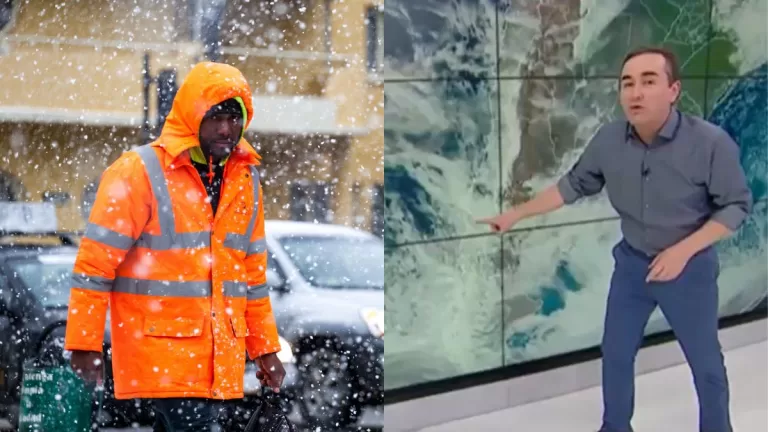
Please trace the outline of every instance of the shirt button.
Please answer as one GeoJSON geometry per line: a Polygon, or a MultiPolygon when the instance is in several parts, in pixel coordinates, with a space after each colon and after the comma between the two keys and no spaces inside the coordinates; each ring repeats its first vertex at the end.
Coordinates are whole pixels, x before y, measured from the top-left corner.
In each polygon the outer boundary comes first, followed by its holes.
{"type": "Polygon", "coordinates": [[[218,394],[218,392],[217,391],[213,391],[213,396],[217,396],[218,394]]]}
{"type": "Polygon", "coordinates": [[[211,315],[214,319],[216,317],[216,313],[214,312],[212,312],[211,315]]]}

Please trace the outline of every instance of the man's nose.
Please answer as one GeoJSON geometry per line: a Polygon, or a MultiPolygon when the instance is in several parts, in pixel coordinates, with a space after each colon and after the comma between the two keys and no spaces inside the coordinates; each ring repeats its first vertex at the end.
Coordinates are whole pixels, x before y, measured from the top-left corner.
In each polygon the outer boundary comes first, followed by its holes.
{"type": "Polygon", "coordinates": [[[225,120],[224,120],[217,122],[216,129],[218,134],[224,136],[228,137],[232,134],[232,130],[230,122],[225,120]]]}

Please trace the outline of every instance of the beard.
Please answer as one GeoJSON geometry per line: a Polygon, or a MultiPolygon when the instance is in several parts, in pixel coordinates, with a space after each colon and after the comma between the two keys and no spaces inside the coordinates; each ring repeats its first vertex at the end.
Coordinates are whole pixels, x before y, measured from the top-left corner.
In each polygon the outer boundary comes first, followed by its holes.
{"type": "Polygon", "coordinates": [[[236,141],[228,140],[206,140],[201,142],[201,147],[208,157],[209,156],[215,160],[219,160],[227,157],[234,149],[237,143],[236,141]]]}

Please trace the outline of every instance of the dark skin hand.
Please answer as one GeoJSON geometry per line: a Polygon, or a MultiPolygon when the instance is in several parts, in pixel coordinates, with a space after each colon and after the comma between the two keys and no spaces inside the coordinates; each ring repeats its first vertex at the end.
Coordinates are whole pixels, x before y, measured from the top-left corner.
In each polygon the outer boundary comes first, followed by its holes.
{"type": "Polygon", "coordinates": [[[230,114],[217,114],[210,117],[204,118],[200,124],[199,135],[200,146],[207,160],[210,156],[214,162],[218,162],[232,152],[234,148],[239,141],[243,126],[243,121],[242,117],[230,114]]]}
{"type": "Polygon", "coordinates": [[[94,382],[98,383],[103,382],[104,368],[102,353],[91,351],[72,351],[71,366],[78,376],[80,376],[84,381],[92,383],[94,382]]]}
{"type": "Polygon", "coordinates": [[[256,359],[256,364],[260,367],[256,374],[262,385],[270,387],[275,393],[279,393],[280,387],[285,376],[285,370],[282,363],[278,358],[276,353],[269,354],[266,354],[256,359]]]}

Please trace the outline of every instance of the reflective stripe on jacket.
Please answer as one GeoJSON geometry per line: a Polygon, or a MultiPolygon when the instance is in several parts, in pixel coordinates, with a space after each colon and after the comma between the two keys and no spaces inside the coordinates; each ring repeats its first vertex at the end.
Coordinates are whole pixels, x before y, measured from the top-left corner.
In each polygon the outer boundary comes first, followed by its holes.
{"type": "Polygon", "coordinates": [[[179,90],[159,140],[125,153],[103,173],[74,268],[65,344],[67,350],[101,351],[108,304],[111,315],[112,364],[116,398],[198,397],[221,399],[242,398],[246,349],[251,358],[280,351],[276,326],[266,284],[266,250],[262,192],[257,167],[260,157],[243,138],[225,164],[219,207],[214,217],[202,180],[191,162],[189,149],[199,145],[197,136],[201,119],[212,106],[237,95],[243,99],[248,115],[245,128],[253,117],[250,90],[240,72],[231,66],[203,62],[193,68],[179,90]]]}

